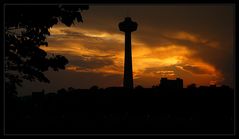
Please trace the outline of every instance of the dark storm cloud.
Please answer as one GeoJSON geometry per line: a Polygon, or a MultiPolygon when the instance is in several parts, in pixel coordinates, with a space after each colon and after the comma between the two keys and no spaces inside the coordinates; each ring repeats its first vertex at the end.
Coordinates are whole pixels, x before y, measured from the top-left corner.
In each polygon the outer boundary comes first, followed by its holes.
{"type": "Polygon", "coordinates": [[[177,32],[177,33],[166,35],[166,34],[161,36],[163,37],[163,38],[174,44],[177,44],[186,46],[190,48],[194,47],[198,47],[196,48],[199,49],[202,47],[207,47],[216,48],[220,46],[219,42],[218,41],[208,40],[208,38],[204,38],[198,35],[193,34],[186,32],[177,32]]]}
{"type": "Polygon", "coordinates": [[[114,64],[114,60],[113,62],[112,57],[107,57],[103,56],[105,57],[93,56],[78,56],[77,59],[72,59],[69,61],[71,65],[79,66],[80,68],[87,69],[95,69],[100,68],[106,66],[112,65],[114,64]]]}
{"type": "Polygon", "coordinates": [[[85,36],[83,33],[76,31],[71,30],[67,29],[69,30],[65,29],[61,29],[60,31],[64,33],[65,33],[66,36],[81,36],[79,37],[85,36]]]}
{"type": "Polygon", "coordinates": [[[188,65],[186,66],[182,66],[183,68],[184,69],[193,73],[198,74],[211,74],[209,73],[208,72],[208,71],[199,67],[195,66],[188,65]]]}
{"type": "Polygon", "coordinates": [[[116,51],[121,51],[125,48],[122,45],[124,44],[116,42],[113,40],[105,40],[107,41],[103,40],[102,41],[98,40],[94,40],[90,39],[86,42],[81,44],[86,48],[91,49],[105,51],[103,52],[111,51],[109,52],[116,51]]]}
{"type": "Polygon", "coordinates": [[[225,34],[230,35],[230,28],[232,28],[232,24],[228,24],[233,17],[233,10],[232,5],[187,5],[189,6],[181,5],[134,5],[130,7],[129,5],[111,5],[107,6],[96,5],[92,5],[90,10],[84,13],[85,19],[84,23],[79,26],[86,27],[92,27],[98,29],[103,29],[114,32],[119,31],[117,26],[120,21],[124,19],[125,16],[131,16],[133,20],[137,21],[139,25],[136,35],[137,34],[143,35],[145,31],[151,33],[150,37],[163,33],[170,31],[183,31],[196,32],[203,35],[210,34],[214,36],[220,36],[221,34],[225,34]],[[227,28],[224,27],[227,26],[227,28]]]}

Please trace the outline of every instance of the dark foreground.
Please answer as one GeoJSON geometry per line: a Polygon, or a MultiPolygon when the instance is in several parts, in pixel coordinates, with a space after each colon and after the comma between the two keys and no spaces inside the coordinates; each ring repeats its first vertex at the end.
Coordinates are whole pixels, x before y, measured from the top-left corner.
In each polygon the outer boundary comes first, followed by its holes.
{"type": "Polygon", "coordinates": [[[131,91],[120,88],[116,88],[100,89],[94,88],[87,90],[61,90],[56,93],[45,94],[37,93],[27,97],[20,97],[13,99],[6,98],[6,134],[61,134],[88,134],[95,133],[102,134],[107,133],[116,134],[128,133],[135,134],[144,134],[148,133],[155,134],[233,134],[234,128],[234,97],[232,89],[225,87],[206,87],[204,88],[197,88],[172,90],[156,88],[146,89],[138,88],[131,91]]]}

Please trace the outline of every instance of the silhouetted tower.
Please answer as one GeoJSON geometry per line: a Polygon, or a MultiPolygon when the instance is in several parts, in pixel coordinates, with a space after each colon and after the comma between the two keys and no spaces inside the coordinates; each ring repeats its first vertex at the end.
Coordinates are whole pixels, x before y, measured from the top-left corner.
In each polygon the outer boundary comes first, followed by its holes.
{"type": "Polygon", "coordinates": [[[131,45],[131,32],[136,31],[137,27],[137,23],[132,21],[130,17],[126,17],[124,21],[119,23],[119,27],[120,31],[126,32],[125,33],[125,53],[124,70],[124,79],[123,84],[125,88],[129,88],[132,89],[133,87],[133,79],[132,66],[132,62],[131,45]]]}

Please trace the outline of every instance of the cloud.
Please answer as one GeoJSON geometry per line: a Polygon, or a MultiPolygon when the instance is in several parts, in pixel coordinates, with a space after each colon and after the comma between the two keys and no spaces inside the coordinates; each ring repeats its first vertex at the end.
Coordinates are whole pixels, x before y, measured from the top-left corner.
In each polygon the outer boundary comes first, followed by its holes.
{"type": "Polygon", "coordinates": [[[112,65],[114,64],[113,59],[109,58],[111,57],[100,56],[96,57],[92,56],[78,56],[78,58],[73,60],[70,60],[70,63],[74,65],[76,65],[80,67],[85,69],[89,69],[100,68],[105,66],[112,65]]]}
{"type": "Polygon", "coordinates": [[[206,74],[210,73],[206,70],[200,67],[187,65],[186,66],[182,66],[182,70],[183,69],[187,71],[189,71],[195,74],[206,74]]]}
{"type": "Polygon", "coordinates": [[[71,55],[69,62],[70,64],[67,65],[66,70],[77,72],[98,73],[105,75],[122,74],[123,74],[123,66],[119,65],[118,66],[115,62],[114,56],[113,58],[110,54],[109,56],[76,56],[72,57],[71,55]]]}
{"type": "MultiPolygon", "coordinates": [[[[232,30],[232,19],[230,7],[204,6],[163,6],[158,5],[154,6],[138,6],[130,7],[132,19],[139,24],[137,31],[132,34],[132,50],[134,79],[148,85],[159,78],[165,76],[172,78],[179,76],[189,83],[194,82],[202,84],[208,83],[211,80],[222,81],[223,78],[231,77],[232,68],[227,68],[230,63],[232,51],[227,48],[232,48],[231,44],[232,30]],[[222,16],[225,20],[221,22],[222,16]],[[147,80],[147,84],[143,79],[147,80]]],[[[51,30],[51,35],[49,38],[49,47],[43,48],[47,51],[53,53],[59,53],[64,55],[68,58],[70,62],[67,69],[73,72],[101,73],[105,75],[116,74],[123,75],[124,55],[124,34],[118,30],[118,23],[124,19],[123,10],[127,9],[127,6],[111,6],[107,7],[97,6],[92,6],[90,10],[84,13],[84,24],[77,24],[69,28],[61,25],[54,26],[51,30]]]]}
{"type": "Polygon", "coordinates": [[[193,34],[188,32],[182,31],[178,32],[173,32],[164,34],[163,37],[167,39],[171,42],[179,44],[189,45],[189,46],[193,45],[200,46],[206,46],[214,48],[218,48],[220,45],[220,43],[216,41],[212,41],[204,38],[197,34],[193,34]]]}
{"type": "Polygon", "coordinates": [[[122,51],[124,48],[124,43],[123,45],[124,39],[124,35],[119,32],[120,33],[110,33],[104,30],[96,30],[92,29],[86,30],[87,29],[77,27],[77,26],[69,28],[60,26],[55,26],[50,31],[52,36],[51,36],[47,39],[49,40],[49,44],[52,43],[52,44],[56,43],[61,46],[54,46],[60,48],[58,47],[70,46],[74,45],[75,46],[84,47],[84,49],[89,49],[93,50],[106,51],[112,52],[117,51],[122,51]],[[61,44],[58,43],[61,42],[61,44]]]}
{"type": "Polygon", "coordinates": [[[167,70],[163,69],[166,67],[150,67],[152,68],[147,68],[144,70],[144,74],[143,75],[155,77],[162,78],[160,77],[175,78],[176,76],[175,71],[173,70],[167,70]]]}
{"type": "Polygon", "coordinates": [[[182,66],[179,66],[180,68],[184,70],[192,73],[193,74],[199,74],[197,75],[203,74],[214,75],[218,73],[217,69],[213,66],[208,64],[209,63],[201,62],[203,61],[199,62],[196,64],[191,64],[193,65],[186,64],[182,66]]]}

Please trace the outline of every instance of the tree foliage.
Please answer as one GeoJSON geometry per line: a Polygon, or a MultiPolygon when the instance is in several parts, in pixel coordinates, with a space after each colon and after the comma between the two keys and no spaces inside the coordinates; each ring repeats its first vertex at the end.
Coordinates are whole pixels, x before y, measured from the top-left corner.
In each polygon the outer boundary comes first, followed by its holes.
{"type": "Polygon", "coordinates": [[[58,71],[60,69],[64,69],[68,61],[64,56],[58,55],[48,55],[43,49],[39,48],[43,46],[48,46],[48,41],[47,43],[46,37],[50,35],[49,29],[59,22],[61,22],[67,26],[71,26],[75,21],[79,22],[83,22],[81,11],[89,9],[88,5],[23,5],[6,5],[5,10],[5,72],[5,89],[7,93],[12,93],[16,94],[16,85],[21,86],[23,80],[46,82],[49,83],[49,79],[44,75],[44,71],[46,71],[51,67],[54,71],[58,71]]]}

